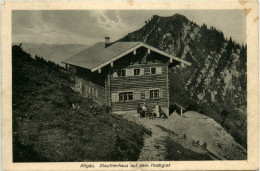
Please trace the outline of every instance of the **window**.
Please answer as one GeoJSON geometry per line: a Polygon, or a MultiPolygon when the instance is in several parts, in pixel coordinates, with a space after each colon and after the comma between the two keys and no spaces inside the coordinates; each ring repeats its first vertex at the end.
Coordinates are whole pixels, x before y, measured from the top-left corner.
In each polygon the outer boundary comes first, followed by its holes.
{"type": "Polygon", "coordinates": [[[126,70],[125,69],[123,70],[118,70],[118,77],[122,77],[126,76],[126,70]]]}
{"type": "Polygon", "coordinates": [[[133,100],[133,92],[121,92],[123,93],[119,93],[119,101],[129,101],[133,100]]]}
{"type": "Polygon", "coordinates": [[[87,95],[88,90],[88,86],[86,85],[82,87],[82,92],[86,94],[87,95]]]}
{"type": "Polygon", "coordinates": [[[84,95],[85,91],[85,86],[82,86],[82,92],[84,95]]]}
{"type": "Polygon", "coordinates": [[[82,85],[82,81],[81,78],[76,78],[76,83],[75,88],[79,90],[76,91],[80,91],[82,85]]]}
{"type": "Polygon", "coordinates": [[[95,93],[95,97],[98,98],[98,89],[96,89],[95,93]]]}
{"type": "Polygon", "coordinates": [[[119,93],[119,101],[124,101],[124,93],[119,93]]]}
{"type": "Polygon", "coordinates": [[[151,68],[151,74],[156,74],[156,68],[154,67],[155,68],[151,68]]]}
{"type": "Polygon", "coordinates": [[[150,90],[150,98],[152,99],[159,98],[159,90],[150,90]]]}
{"type": "Polygon", "coordinates": [[[133,92],[129,92],[131,93],[128,93],[128,100],[133,100],[133,92]]]}
{"type": "Polygon", "coordinates": [[[140,69],[134,69],[134,76],[136,76],[140,75],[140,69]]]}

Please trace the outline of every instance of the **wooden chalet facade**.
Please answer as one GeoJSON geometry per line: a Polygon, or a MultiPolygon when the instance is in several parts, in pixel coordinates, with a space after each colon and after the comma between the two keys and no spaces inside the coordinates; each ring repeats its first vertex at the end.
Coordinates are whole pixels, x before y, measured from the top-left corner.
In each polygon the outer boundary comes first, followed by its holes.
{"type": "Polygon", "coordinates": [[[141,42],[121,42],[109,43],[108,37],[105,42],[100,42],[63,61],[75,74],[76,78],[76,82],[75,89],[87,97],[91,98],[100,104],[103,104],[111,106],[113,112],[123,111],[136,110],[138,104],[145,102],[149,107],[153,107],[157,101],[165,113],[169,115],[169,96],[170,90],[169,73],[169,69],[176,65],[183,63],[187,65],[191,65],[190,63],[176,57],[174,57],[162,51],[141,42]]]}

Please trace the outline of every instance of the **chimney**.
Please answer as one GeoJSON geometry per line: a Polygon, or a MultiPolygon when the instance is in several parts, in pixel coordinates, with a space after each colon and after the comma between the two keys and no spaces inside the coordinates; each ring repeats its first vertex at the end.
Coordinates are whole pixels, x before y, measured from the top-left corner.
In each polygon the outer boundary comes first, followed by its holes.
{"type": "Polygon", "coordinates": [[[106,36],[105,39],[105,47],[108,47],[110,44],[110,37],[106,36]]]}

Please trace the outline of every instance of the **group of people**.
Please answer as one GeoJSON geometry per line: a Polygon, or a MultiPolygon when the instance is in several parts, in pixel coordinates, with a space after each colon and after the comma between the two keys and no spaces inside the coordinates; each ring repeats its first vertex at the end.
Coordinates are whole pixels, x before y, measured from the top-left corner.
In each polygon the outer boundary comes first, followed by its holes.
{"type": "Polygon", "coordinates": [[[166,116],[166,115],[162,113],[160,105],[159,105],[157,101],[155,106],[154,109],[152,109],[148,108],[148,107],[145,103],[139,104],[138,103],[137,113],[139,113],[140,117],[146,117],[151,119],[160,118],[163,116],[167,117],[166,116]]]}

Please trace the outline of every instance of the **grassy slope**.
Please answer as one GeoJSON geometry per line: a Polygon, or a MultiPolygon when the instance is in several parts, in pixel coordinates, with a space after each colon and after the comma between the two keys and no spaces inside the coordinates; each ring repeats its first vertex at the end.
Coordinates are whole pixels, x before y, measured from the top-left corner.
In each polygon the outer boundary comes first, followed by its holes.
{"type": "Polygon", "coordinates": [[[21,50],[19,46],[13,46],[13,90],[13,136],[14,162],[39,161],[112,161],[137,160],[143,144],[143,136],[147,131],[143,127],[112,114],[107,114],[104,108],[99,107],[96,115],[89,110],[91,106],[96,105],[93,101],[81,97],[70,89],[71,83],[67,74],[63,72],[61,68],[50,62],[47,62],[41,59],[32,59],[30,55],[21,50]],[[81,108],[78,111],[72,110],[71,103],[78,100],[81,104],[81,108]]]}
{"type": "Polygon", "coordinates": [[[167,160],[182,161],[188,161],[205,160],[212,160],[212,158],[207,154],[198,153],[191,150],[185,148],[181,145],[177,143],[168,136],[168,137],[165,138],[166,148],[166,158],[167,160]]]}

